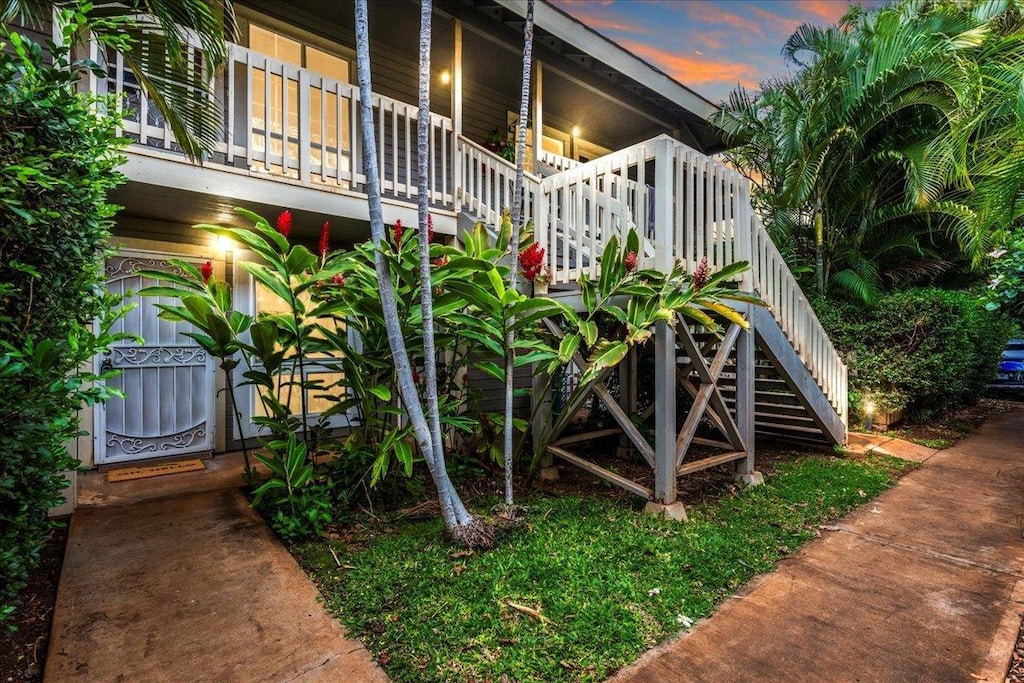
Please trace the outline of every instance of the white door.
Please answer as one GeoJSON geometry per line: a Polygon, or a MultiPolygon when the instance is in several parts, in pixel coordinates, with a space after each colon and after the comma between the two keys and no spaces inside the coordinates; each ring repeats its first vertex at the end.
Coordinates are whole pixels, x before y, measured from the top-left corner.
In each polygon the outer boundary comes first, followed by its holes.
{"type": "Polygon", "coordinates": [[[177,303],[175,299],[164,297],[140,297],[137,292],[158,282],[138,276],[139,270],[175,270],[166,257],[154,254],[124,252],[106,260],[107,290],[124,297],[124,305],[135,304],[114,330],[140,336],[144,342],[140,345],[131,340],[121,341],[96,362],[99,368],[110,367],[120,370],[121,374],[108,382],[123,392],[125,398],[114,398],[98,410],[97,423],[96,465],[211,451],[214,443],[214,360],[193,340],[181,333],[193,330],[191,324],[161,321],[156,303],[177,303]]]}

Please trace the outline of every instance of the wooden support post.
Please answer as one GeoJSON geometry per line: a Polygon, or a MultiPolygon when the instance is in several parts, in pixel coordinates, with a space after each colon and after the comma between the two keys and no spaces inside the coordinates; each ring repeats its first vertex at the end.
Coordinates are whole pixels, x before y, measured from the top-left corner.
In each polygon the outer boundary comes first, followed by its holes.
{"type": "MultiPolygon", "coordinates": [[[[635,410],[631,410],[630,387],[635,384],[632,376],[630,359],[635,355],[635,346],[631,346],[625,359],[618,364],[618,377],[619,389],[618,404],[622,411],[632,419],[635,415],[635,410]]],[[[624,432],[620,439],[617,451],[617,457],[627,459],[631,457],[633,452],[630,441],[624,432]]]]}
{"type": "Polygon", "coordinates": [[[747,458],[738,463],[738,473],[745,474],[754,471],[754,449],[755,391],[755,347],[753,329],[740,333],[736,347],[736,421],[746,447],[747,458]]]}
{"type": "Polygon", "coordinates": [[[676,356],[676,342],[674,325],[660,320],[656,325],[655,334],[655,390],[654,394],[655,412],[655,498],[657,502],[668,505],[676,502],[677,489],[676,484],[676,385],[675,378],[676,356]]]}
{"type": "MultiPolygon", "coordinates": [[[[551,426],[551,400],[552,392],[548,386],[549,375],[534,371],[533,376],[531,398],[531,411],[534,416],[531,427],[532,445],[534,450],[543,439],[546,432],[551,426]]],[[[552,455],[546,450],[540,461],[539,476],[541,480],[556,480],[558,476],[558,469],[554,464],[552,455]]]]}
{"type": "MultiPolygon", "coordinates": [[[[736,342],[736,422],[745,447],[746,457],[736,462],[736,479],[751,486],[763,483],[763,478],[755,469],[755,377],[756,373],[755,334],[753,327],[751,329],[741,332],[736,342]]],[[[750,313],[751,305],[746,304],[746,318],[752,322],[750,313]]]]}
{"type": "Polygon", "coordinates": [[[539,164],[543,149],[543,62],[539,60],[535,60],[534,67],[534,106],[533,135],[532,147],[533,145],[533,164],[532,169],[533,173],[537,174],[540,168],[539,164]]]}

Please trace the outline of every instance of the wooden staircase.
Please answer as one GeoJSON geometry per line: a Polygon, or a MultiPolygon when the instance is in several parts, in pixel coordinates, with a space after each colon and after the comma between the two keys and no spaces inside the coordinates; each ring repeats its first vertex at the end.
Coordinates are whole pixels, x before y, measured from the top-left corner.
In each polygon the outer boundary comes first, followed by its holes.
{"type": "MultiPolygon", "coordinates": [[[[654,333],[656,399],[645,415],[656,419],[654,446],[622,429],[655,471],[654,490],[633,482],[628,487],[611,471],[590,462],[584,469],[666,505],[675,499],[677,475],[735,461],[738,474],[752,474],[755,434],[805,442],[841,445],[847,438],[847,369],[750,203],[749,183],[740,173],[668,137],[661,136],[582,164],[568,164],[545,178],[526,174],[524,189],[524,215],[534,222],[535,240],[545,248],[549,294],[570,300],[577,295],[577,281],[583,273],[596,280],[600,273],[600,253],[614,235],[622,244],[628,231],[635,228],[640,239],[639,267],[669,272],[678,261],[691,273],[703,259],[714,271],[741,260],[751,266],[734,280],[738,289],[758,295],[765,306],[743,306],[753,334],[729,326],[721,343],[712,340],[706,330],[660,323],[654,333]],[[693,460],[686,453],[705,445],[717,445],[725,452],[693,460]],[[681,419],[675,409],[676,399],[692,401],[691,414],[681,419]],[[704,424],[717,428],[722,436],[709,438],[698,431],[704,424]]],[[[463,222],[495,223],[512,198],[515,166],[458,136],[454,169],[455,204],[463,222]]],[[[579,466],[584,459],[566,449],[564,438],[547,452],[579,466]]],[[[612,401],[601,386],[594,389],[607,406],[612,401]]],[[[620,424],[628,421],[616,406],[609,406],[620,424]]]]}

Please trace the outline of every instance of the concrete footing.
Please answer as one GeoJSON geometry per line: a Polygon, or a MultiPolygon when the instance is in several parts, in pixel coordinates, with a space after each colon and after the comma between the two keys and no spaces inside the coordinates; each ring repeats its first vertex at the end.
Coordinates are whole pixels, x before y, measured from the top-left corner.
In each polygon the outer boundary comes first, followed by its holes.
{"type": "Polygon", "coordinates": [[[664,504],[651,501],[645,504],[644,512],[659,517],[663,517],[670,520],[684,522],[689,520],[682,502],[677,502],[669,504],[664,504]]]}
{"type": "Polygon", "coordinates": [[[558,466],[552,465],[551,466],[541,467],[539,471],[538,476],[541,481],[557,481],[559,478],[559,471],[558,466]]]}
{"type": "Polygon", "coordinates": [[[748,488],[764,485],[764,479],[763,474],[757,471],[743,474],[737,473],[734,477],[735,481],[748,488]]]}

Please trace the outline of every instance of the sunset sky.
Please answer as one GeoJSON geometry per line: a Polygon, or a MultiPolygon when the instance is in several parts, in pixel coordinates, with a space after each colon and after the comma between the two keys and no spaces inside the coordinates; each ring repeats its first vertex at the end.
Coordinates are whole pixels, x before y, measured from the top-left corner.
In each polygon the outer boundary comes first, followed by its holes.
{"type": "MultiPolygon", "coordinates": [[[[724,99],[737,84],[755,88],[764,77],[785,74],[787,67],[780,53],[783,44],[796,27],[804,23],[827,24],[837,21],[845,12],[850,3],[845,0],[553,0],[558,7],[657,66],[684,84],[716,103],[724,99]]],[[[882,0],[863,0],[857,4],[872,6],[881,4],[882,0]]]]}

